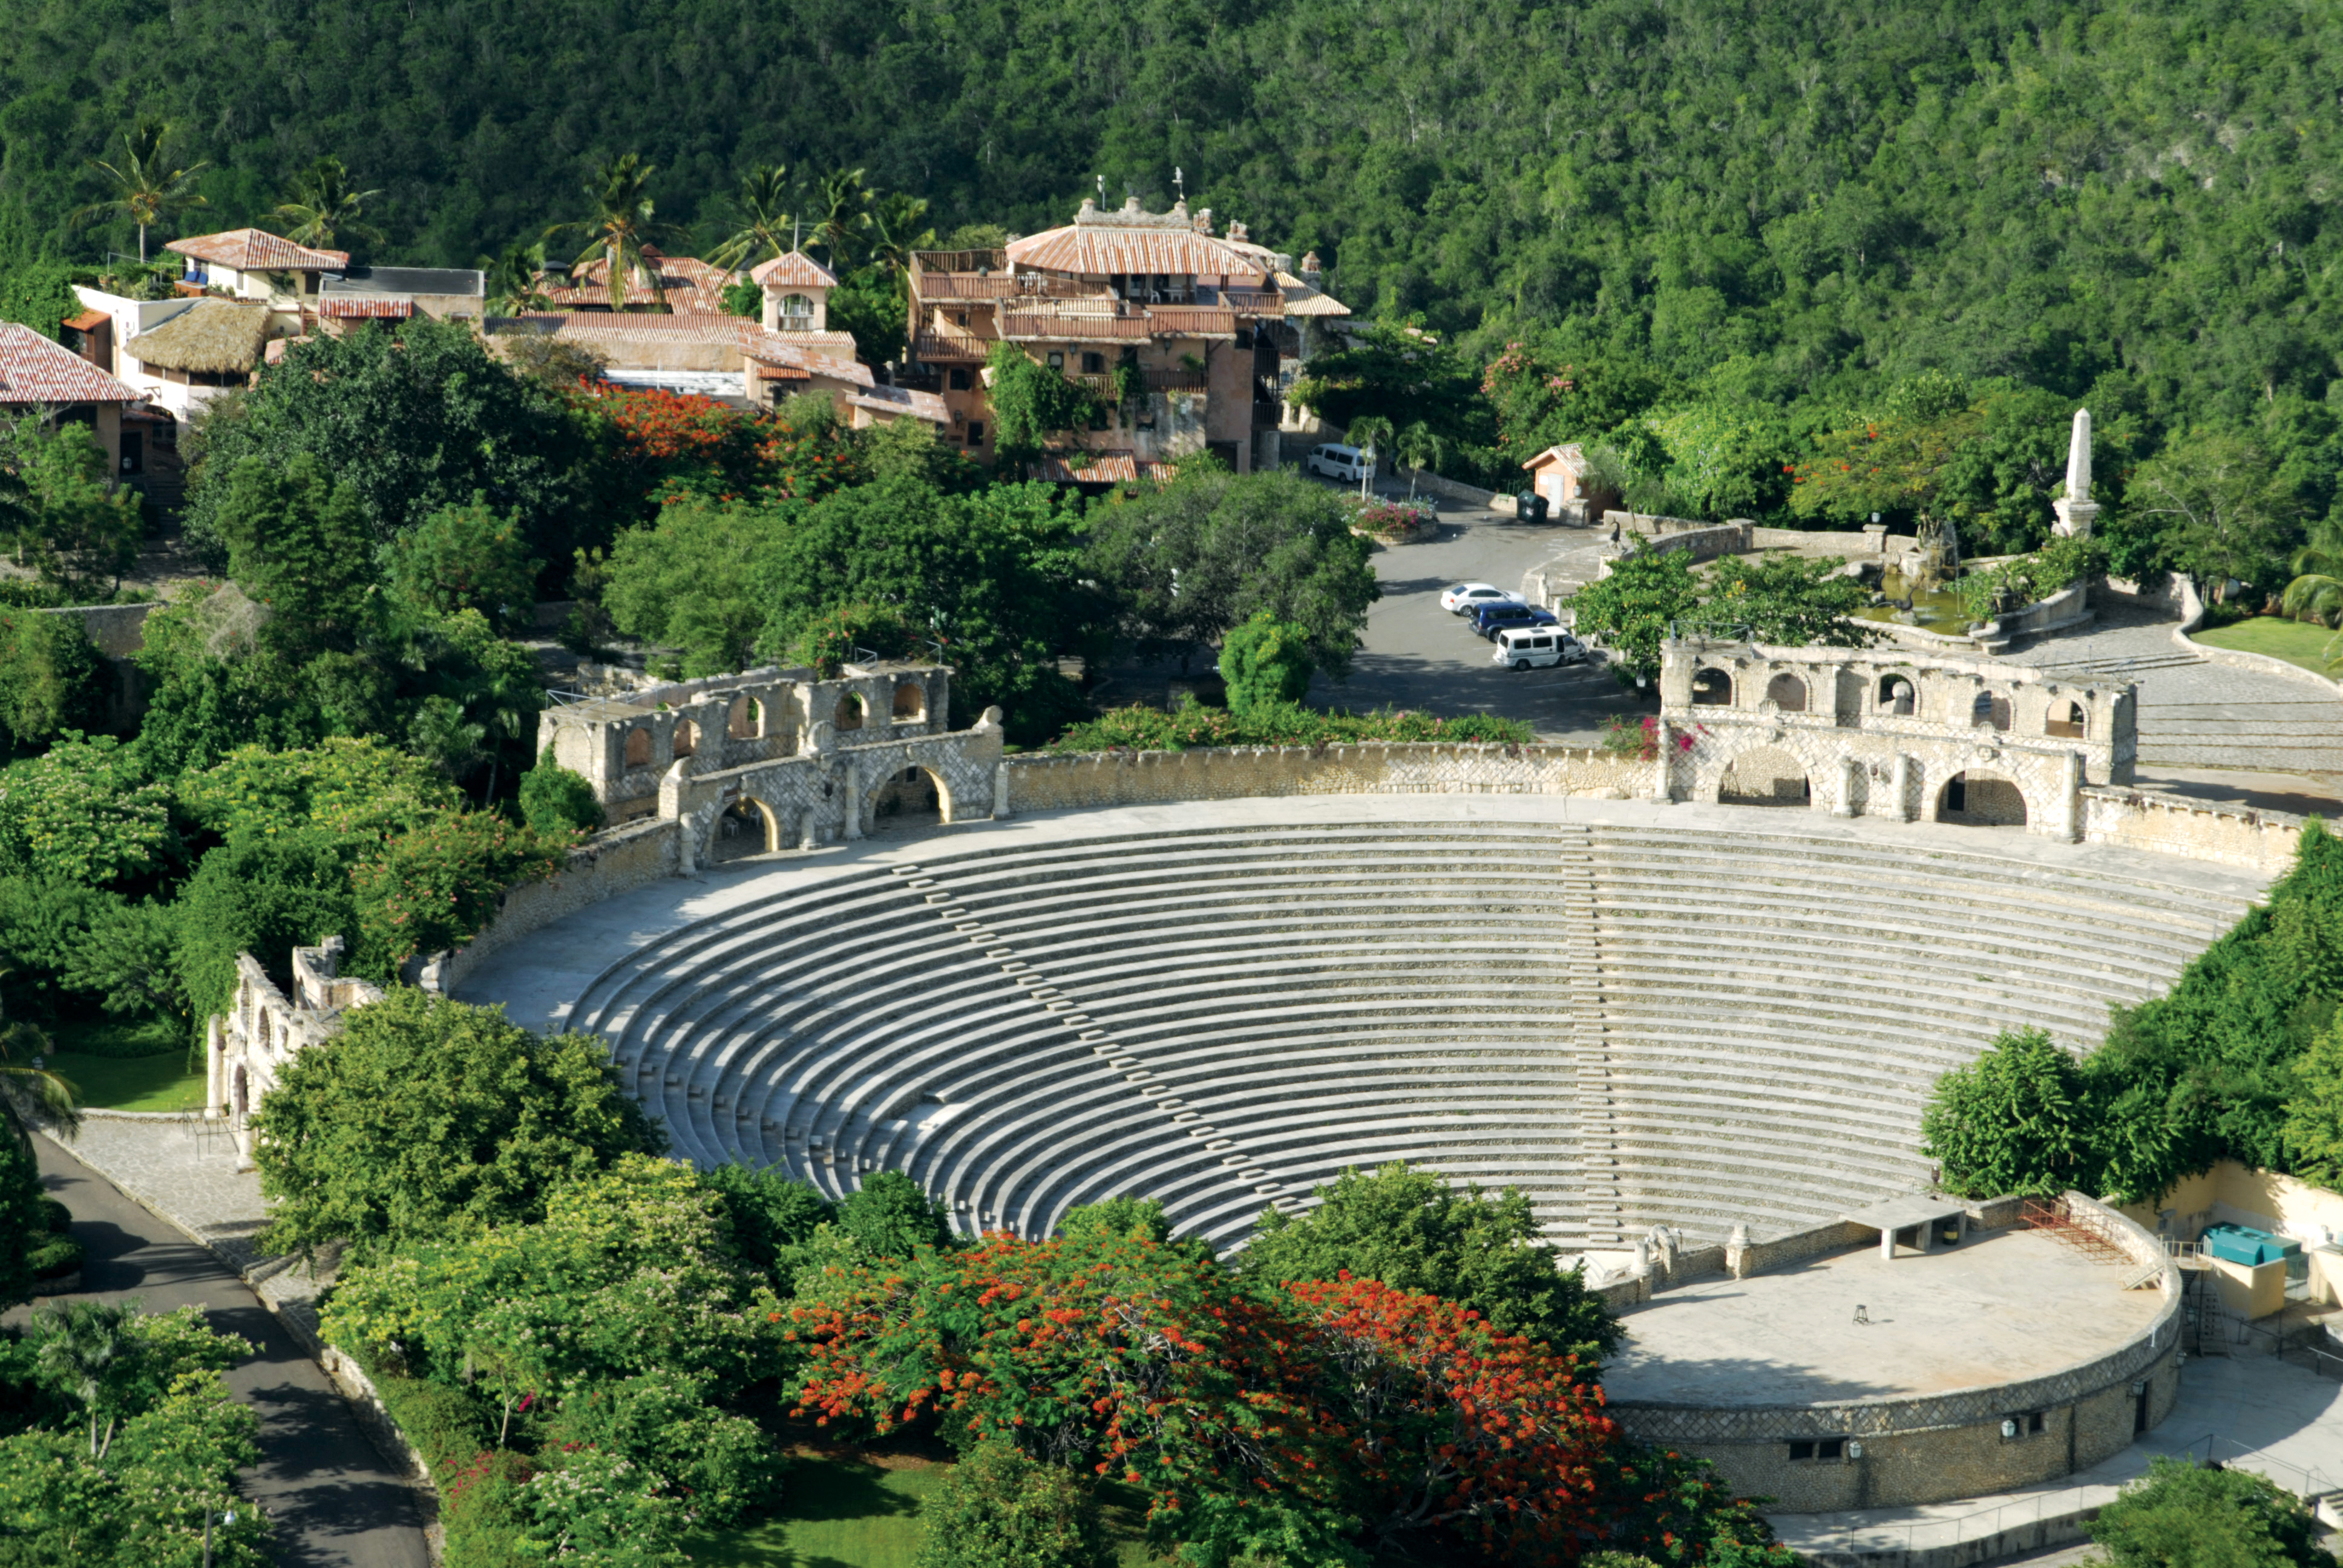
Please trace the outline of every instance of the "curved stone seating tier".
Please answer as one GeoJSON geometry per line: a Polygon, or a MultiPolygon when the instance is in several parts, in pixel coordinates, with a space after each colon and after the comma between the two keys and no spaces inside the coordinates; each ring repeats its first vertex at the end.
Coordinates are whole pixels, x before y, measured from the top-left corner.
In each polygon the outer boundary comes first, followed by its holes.
{"type": "Polygon", "coordinates": [[[1404,1159],[1459,1179],[1527,1190],[1556,1240],[1602,1245],[1663,1221],[1710,1238],[1742,1221],[1764,1237],[1925,1182],[1917,1121],[1932,1081],[2008,1028],[2034,1024],[2075,1045],[2097,1038],[2109,1005],[2149,996],[2243,911],[2242,902],[2120,871],[1781,832],[1466,822],[1166,830],[939,854],[924,866],[865,868],[745,904],[642,945],[593,980],[571,1017],[609,1039],[616,1062],[688,1159],[776,1163],[838,1195],[877,1169],[903,1168],[950,1204],[960,1228],[1046,1232],[1069,1205],[1127,1192],[1161,1197],[1181,1230],[1237,1243],[1270,1203],[1296,1208],[1342,1169],[1404,1159]]]}

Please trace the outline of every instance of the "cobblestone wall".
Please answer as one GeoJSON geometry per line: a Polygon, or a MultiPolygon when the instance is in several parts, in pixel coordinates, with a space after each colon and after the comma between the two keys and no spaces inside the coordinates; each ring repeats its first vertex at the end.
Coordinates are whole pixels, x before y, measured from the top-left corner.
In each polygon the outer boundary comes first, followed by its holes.
{"type": "Polygon", "coordinates": [[[1373,742],[1351,745],[1014,756],[1004,760],[1010,809],[1022,811],[1254,797],[1373,793],[1488,793],[1627,797],[1652,779],[1654,765],[1596,749],[1544,746],[1473,746],[1373,742]]]}

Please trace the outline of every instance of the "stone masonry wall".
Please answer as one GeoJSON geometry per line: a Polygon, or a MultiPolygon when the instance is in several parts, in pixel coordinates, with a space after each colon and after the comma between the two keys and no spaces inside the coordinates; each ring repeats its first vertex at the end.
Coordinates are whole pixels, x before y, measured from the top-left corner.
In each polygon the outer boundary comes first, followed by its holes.
{"type": "Polygon", "coordinates": [[[649,882],[679,874],[680,839],[673,823],[652,819],[608,830],[571,851],[566,869],[550,879],[518,884],[504,890],[496,916],[468,944],[451,952],[426,975],[425,987],[448,994],[459,987],[481,961],[509,944],[571,913],[649,882]]]}
{"type": "Polygon", "coordinates": [[[2304,819],[2286,814],[2217,805],[2134,789],[2092,787],[2081,790],[2083,840],[2222,863],[2280,874],[2292,864],[2304,819]]]}
{"type": "Polygon", "coordinates": [[[1347,745],[1015,756],[1003,760],[1011,811],[1096,808],[1173,801],[1300,795],[1380,793],[1487,793],[1628,797],[1653,777],[1654,764],[1592,749],[1373,742],[1347,745]]]}

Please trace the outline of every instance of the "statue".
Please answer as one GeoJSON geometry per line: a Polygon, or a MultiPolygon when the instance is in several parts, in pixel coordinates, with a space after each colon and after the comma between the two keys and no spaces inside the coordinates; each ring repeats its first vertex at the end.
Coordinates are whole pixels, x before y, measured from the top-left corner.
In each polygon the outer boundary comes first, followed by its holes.
{"type": "Polygon", "coordinates": [[[2052,503],[2058,520],[2052,530],[2059,536],[2082,538],[2090,536],[2099,507],[2089,499],[2091,477],[2091,423],[2087,409],[2078,409],[2073,417],[2064,495],[2052,503]]]}

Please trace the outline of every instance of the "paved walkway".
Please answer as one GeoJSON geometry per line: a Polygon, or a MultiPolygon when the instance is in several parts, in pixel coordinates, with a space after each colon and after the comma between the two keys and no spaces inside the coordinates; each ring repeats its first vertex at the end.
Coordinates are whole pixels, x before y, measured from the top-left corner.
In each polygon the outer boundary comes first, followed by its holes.
{"type": "Polygon", "coordinates": [[[2343,1383],[2266,1356],[2191,1358],[2182,1366],[2180,1398],[2173,1412],[2150,1433],[2105,1462],[2050,1485],[1921,1507],[1771,1516],[1781,1540],[1800,1553],[1834,1564],[2012,1538],[1992,1551],[2003,1552],[2080,1539],[2082,1515],[2113,1500],[2123,1484],[2145,1473],[2155,1456],[2211,1455],[2227,1465],[2261,1473],[2300,1494],[2323,1493],[2343,1484],[2343,1383]]]}
{"type": "MultiPolygon", "coordinates": [[[[223,1261],[220,1251],[255,1258],[248,1237],[260,1227],[257,1178],[235,1172],[232,1154],[200,1156],[191,1123],[90,1119],[74,1152],[45,1136],[35,1140],[45,1191],[73,1211],[73,1233],[86,1250],[82,1298],[106,1301],[136,1297],[148,1311],[198,1304],[215,1328],[239,1334],[257,1346],[256,1355],[226,1373],[228,1387],[261,1415],[260,1462],[243,1474],[244,1489],[277,1522],[277,1561],[285,1568],[427,1568],[426,1541],[412,1491],[367,1439],[337,1390],[247,1284],[223,1261]],[[90,1161],[105,1164],[117,1180],[108,1180],[90,1161]],[[205,1233],[208,1246],[191,1240],[188,1231],[205,1233]]],[[[296,1282],[287,1278],[262,1285],[275,1296],[296,1282]]],[[[28,1310],[19,1308],[5,1321],[21,1323],[28,1310]]],[[[306,1280],[292,1293],[310,1293],[306,1280]]]]}

